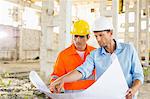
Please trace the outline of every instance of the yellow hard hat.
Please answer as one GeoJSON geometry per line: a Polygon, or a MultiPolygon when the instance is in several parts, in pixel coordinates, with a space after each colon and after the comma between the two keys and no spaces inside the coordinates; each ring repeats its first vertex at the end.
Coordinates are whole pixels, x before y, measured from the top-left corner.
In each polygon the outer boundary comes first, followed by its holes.
{"type": "Polygon", "coordinates": [[[86,21],[82,20],[79,20],[74,23],[72,31],[70,33],[74,35],[80,35],[84,36],[85,35],[90,34],[90,29],[89,25],[86,21]]]}

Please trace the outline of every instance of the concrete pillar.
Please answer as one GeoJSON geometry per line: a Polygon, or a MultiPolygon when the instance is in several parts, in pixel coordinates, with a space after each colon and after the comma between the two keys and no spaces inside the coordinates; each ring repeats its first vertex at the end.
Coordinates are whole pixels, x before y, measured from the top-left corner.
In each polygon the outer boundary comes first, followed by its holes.
{"type": "MultiPolygon", "coordinates": [[[[147,18],[148,22],[148,31],[147,35],[148,39],[147,38],[148,42],[148,53],[150,54],[150,22],[149,18],[150,14],[150,1],[148,0],[147,1],[148,5],[147,3],[148,9],[148,20],[147,18]]],[[[150,60],[148,58],[148,62],[150,65],[150,60]]],[[[148,56],[150,59],[150,55],[148,56]]]]}
{"type": "Polygon", "coordinates": [[[44,77],[49,78],[49,73],[50,75],[53,70],[53,63],[55,62],[55,58],[54,57],[56,56],[57,52],[65,48],[66,38],[66,36],[67,38],[70,31],[71,21],[71,7],[72,1],[70,0],[61,0],[59,1],[60,7],[60,11],[58,15],[54,15],[54,1],[52,0],[44,0],[42,4],[42,13],[41,22],[42,32],[41,39],[40,56],[40,67],[41,75],[46,76],[44,77]],[[55,28],[53,27],[59,27],[59,46],[58,48],[54,48],[56,47],[54,41],[55,41],[53,29],[55,28]],[[66,35],[67,33],[67,36],[66,35]]]}
{"type": "Polygon", "coordinates": [[[60,14],[59,12],[60,18],[60,25],[59,23],[60,27],[59,42],[59,50],[61,50],[65,48],[66,47],[72,43],[70,43],[71,41],[70,31],[71,29],[71,25],[72,21],[71,23],[72,17],[72,0],[60,0],[60,14]]]}
{"type": "Polygon", "coordinates": [[[53,13],[54,1],[52,0],[45,0],[43,1],[42,2],[42,6],[41,21],[41,26],[42,32],[41,37],[40,52],[40,71],[41,75],[42,75],[47,78],[49,76],[50,64],[47,62],[49,61],[48,56],[48,46],[52,46],[52,42],[53,40],[51,35],[53,35],[53,27],[48,25],[49,24],[51,24],[53,19],[53,13]],[[47,39],[50,37],[51,37],[51,39],[47,39]]]}
{"type": "Polygon", "coordinates": [[[150,1],[148,0],[143,0],[145,1],[145,5],[146,17],[145,16],[146,24],[146,31],[145,29],[146,35],[146,41],[147,39],[146,44],[146,50],[145,48],[146,52],[145,50],[146,64],[148,65],[150,60],[149,59],[150,55],[149,57],[150,49],[150,22],[149,24],[150,20],[149,22],[150,14],[150,1]]]}
{"type": "MultiPolygon", "coordinates": [[[[18,26],[18,30],[20,37],[18,42],[19,44],[19,49],[18,47],[19,53],[19,60],[22,61],[23,55],[23,32],[22,34],[23,30],[23,23],[22,16],[24,8],[24,6],[23,8],[24,2],[23,1],[19,1],[18,12],[18,16],[19,20],[18,18],[19,22],[18,20],[19,25],[18,26]]],[[[17,53],[18,53],[18,52],[17,51],[17,53]]]]}
{"type": "Polygon", "coordinates": [[[119,0],[112,0],[112,6],[113,12],[112,10],[113,14],[112,16],[113,18],[112,22],[113,20],[113,28],[114,26],[113,34],[115,39],[118,39],[118,26],[119,28],[118,24],[118,20],[119,6],[119,0]]]}
{"type": "Polygon", "coordinates": [[[140,40],[139,36],[140,38],[141,28],[141,0],[136,0],[135,3],[135,10],[136,8],[135,15],[135,35],[134,33],[135,37],[135,46],[137,51],[140,57],[140,40]]]}
{"type": "Polygon", "coordinates": [[[140,46],[139,43],[140,45],[139,38],[141,30],[141,25],[140,23],[141,19],[140,15],[141,17],[141,12],[139,11],[141,11],[140,7],[141,9],[141,3],[140,1],[142,0],[137,0],[129,1],[131,0],[126,0],[125,3],[125,42],[132,42],[134,45],[138,53],[140,53],[139,50],[140,47],[138,46],[140,46]],[[130,13],[134,13],[134,20],[133,22],[129,22],[129,16],[132,14],[130,13]],[[130,27],[133,27],[134,29],[134,31],[129,31],[130,27]],[[132,5],[134,6],[130,8],[130,4],[132,1],[134,5],[132,5]]]}

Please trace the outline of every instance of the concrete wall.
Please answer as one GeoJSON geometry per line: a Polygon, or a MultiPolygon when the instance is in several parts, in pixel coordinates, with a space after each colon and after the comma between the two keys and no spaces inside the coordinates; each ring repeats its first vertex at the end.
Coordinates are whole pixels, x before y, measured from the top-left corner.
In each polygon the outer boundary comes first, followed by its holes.
{"type": "Polygon", "coordinates": [[[11,60],[16,58],[15,54],[16,52],[16,35],[18,32],[17,33],[17,28],[12,27],[10,26],[0,25],[0,59],[4,60],[2,59],[11,60]]]}
{"type": "Polygon", "coordinates": [[[22,57],[19,58],[25,60],[28,59],[33,59],[37,57],[39,57],[40,45],[40,41],[41,31],[38,30],[24,29],[22,31],[22,46],[21,44],[22,50],[22,54],[21,52],[22,56],[22,57]]]}
{"type": "Polygon", "coordinates": [[[16,60],[17,58],[18,57],[23,60],[32,59],[37,58],[35,57],[39,56],[40,45],[40,41],[41,31],[37,30],[26,29],[22,29],[22,39],[20,39],[20,35],[19,31],[20,32],[18,28],[10,26],[0,25],[0,33],[1,31],[0,36],[0,60],[16,60]],[[19,49],[22,48],[22,57],[17,56],[17,54],[20,54],[19,49]],[[20,40],[22,40],[22,43],[20,47],[20,44],[20,40]]]}

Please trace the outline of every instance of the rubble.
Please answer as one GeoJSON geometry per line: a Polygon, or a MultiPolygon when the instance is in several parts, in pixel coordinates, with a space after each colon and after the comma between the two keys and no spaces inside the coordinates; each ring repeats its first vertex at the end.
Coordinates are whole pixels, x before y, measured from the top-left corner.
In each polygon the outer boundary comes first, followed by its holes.
{"type": "MultiPolygon", "coordinates": [[[[29,80],[28,76],[17,77],[13,77],[10,75],[4,76],[4,74],[1,74],[0,77],[0,99],[47,99],[47,97],[42,93],[37,90],[32,84],[29,80]]],[[[19,74],[20,73],[16,74],[19,75],[19,74]]]]}

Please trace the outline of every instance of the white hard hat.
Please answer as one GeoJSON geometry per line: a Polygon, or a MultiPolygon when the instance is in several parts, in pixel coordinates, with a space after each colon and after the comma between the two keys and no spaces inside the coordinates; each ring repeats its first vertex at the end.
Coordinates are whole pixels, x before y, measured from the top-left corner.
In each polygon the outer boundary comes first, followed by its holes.
{"type": "Polygon", "coordinates": [[[97,18],[94,22],[94,24],[92,30],[93,31],[99,31],[108,30],[112,30],[113,28],[112,22],[107,18],[105,17],[100,16],[102,17],[97,18]]]}

